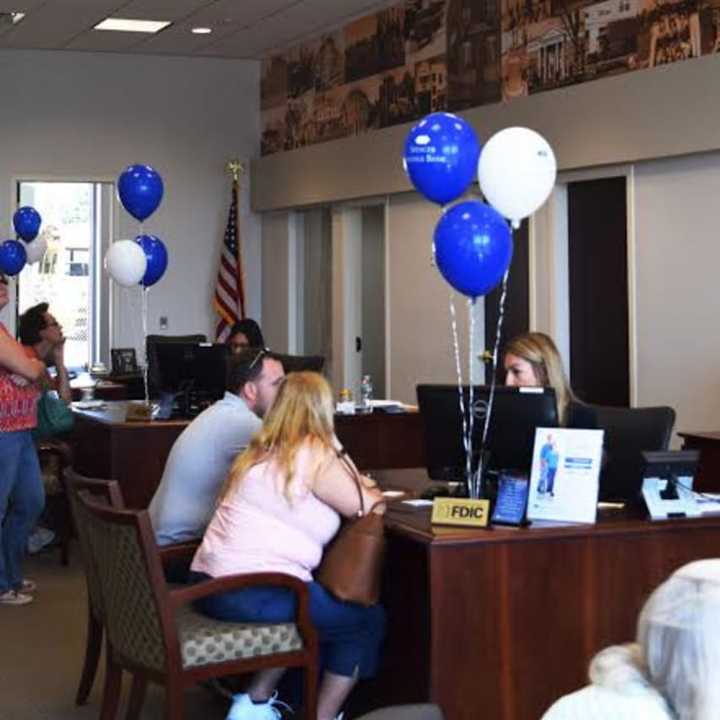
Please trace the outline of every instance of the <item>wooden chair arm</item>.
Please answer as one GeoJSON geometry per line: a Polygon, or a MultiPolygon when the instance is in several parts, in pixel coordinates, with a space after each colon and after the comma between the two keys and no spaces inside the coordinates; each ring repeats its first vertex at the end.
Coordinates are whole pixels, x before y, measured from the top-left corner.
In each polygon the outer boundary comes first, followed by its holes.
{"type": "Polygon", "coordinates": [[[171,561],[191,557],[196,551],[200,543],[200,539],[178,543],[174,543],[169,545],[157,547],[163,565],[171,561]]]}
{"type": "Polygon", "coordinates": [[[68,443],[58,440],[47,440],[39,443],[38,450],[38,454],[45,454],[57,457],[62,467],[68,467],[72,465],[73,455],[73,451],[71,447],[68,443]]]}

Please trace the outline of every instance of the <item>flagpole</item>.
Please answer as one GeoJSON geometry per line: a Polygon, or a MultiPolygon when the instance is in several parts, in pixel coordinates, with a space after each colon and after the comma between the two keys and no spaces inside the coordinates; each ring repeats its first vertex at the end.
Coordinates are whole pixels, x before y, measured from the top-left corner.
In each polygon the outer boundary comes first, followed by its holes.
{"type": "MultiPolygon", "coordinates": [[[[240,179],[245,173],[245,165],[237,158],[226,162],[226,171],[230,173],[233,183],[232,187],[233,199],[236,209],[236,230],[238,239],[236,260],[238,271],[238,278],[240,287],[244,289],[244,270],[242,260],[242,249],[240,239],[240,222],[239,199],[240,179]]],[[[245,310],[244,291],[239,292],[239,314],[242,320],[246,315],[245,310]]]]}

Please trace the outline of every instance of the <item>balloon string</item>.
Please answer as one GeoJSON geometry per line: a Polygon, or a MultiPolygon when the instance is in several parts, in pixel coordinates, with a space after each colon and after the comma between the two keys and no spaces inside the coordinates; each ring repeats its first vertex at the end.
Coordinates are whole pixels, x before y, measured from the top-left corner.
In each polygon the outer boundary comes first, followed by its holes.
{"type": "Polygon", "coordinates": [[[142,306],[141,314],[142,318],[142,350],[144,358],[143,369],[143,377],[145,400],[146,407],[150,405],[149,395],[148,374],[147,330],[148,300],[149,288],[142,286],[141,290],[142,306]]]}
{"type": "Polygon", "coordinates": [[[507,292],[508,281],[510,270],[509,267],[503,277],[500,296],[498,306],[498,316],[495,341],[493,349],[492,360],[492,371],[490,387],[490,391],[486,413],[485,414],[480,456],[474,482],[479,490],[482,485],[484,458],[485,447],[493,409],[495,391],[497,382],[497,363],[502,333],[507,292]]]}
{"type": "Polygon", "coordinates": [[[472,477],[473,443],[473,436],[475,412],[474,403],[474,386],[473,367],[474,347],[475,313],[473,312],[475,304],[475,298],[470,298],[467,303],[468,309],[469,342],[468,357],[469,394],[468,409],[469,418],[467,435],[466,448],[467,455],[466,460],[467,474],[469,486],[469,496],[473,499],[478,499],[478,489],[472,477]]]}
{"type": "Polygon", "coordinates": [[[459,401],[459,407],[462,425],[462,435],[466,458],[466,462],[465,481],[468,486],[468,490],[470,493],[470,481],[472,469],[472,459],[468,439],[468,426],[465,409],[462,372],[455,305],[454,300],[454,293],[451,289],[449,297],[449,302],[455,364],[457,377],[459,401]]]}

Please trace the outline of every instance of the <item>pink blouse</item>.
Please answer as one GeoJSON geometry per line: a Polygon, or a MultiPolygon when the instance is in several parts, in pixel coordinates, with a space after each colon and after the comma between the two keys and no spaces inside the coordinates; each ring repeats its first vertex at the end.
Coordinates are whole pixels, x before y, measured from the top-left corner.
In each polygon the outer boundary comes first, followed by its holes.
{"type": "Polygon", "coordinates": [[[307,582],[312,581],[312,572],[320,563],[324,546],[335,536],[340,524],[339,514],[312,493],[312,473],[317,467],[317,454],[308,445],[300,448],[295,459],[295,471],[290,487],[290,501],[283,492],[284,480],[273,458],[252,467],[219,504],[193,560],[191,570],[217,577],[238,573],[277,572],[289,574],[307,582]]]}

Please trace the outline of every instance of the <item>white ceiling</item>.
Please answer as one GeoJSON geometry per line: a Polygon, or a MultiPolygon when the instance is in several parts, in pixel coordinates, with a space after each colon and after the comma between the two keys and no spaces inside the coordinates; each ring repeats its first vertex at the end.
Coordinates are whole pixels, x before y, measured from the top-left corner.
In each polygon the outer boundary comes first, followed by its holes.
{"type": "Polygon", "coordinates": [[[65,50],[238,58],[260,58],[272,50],[284,48],[333,28],[340,27],[352,19],[398,1],[362,0],[0,0],[0,13],[23,12],[27,15],[18,25],[0,24],[0,48],[65,50]],[[138,19],[171,20],[173,25],[154,35],[136,33],[97,31],[92,26],[109,16],[138,19]],[[211,35],[193,35],[190,29],[198,26],[212,27],[211,35]]]}

